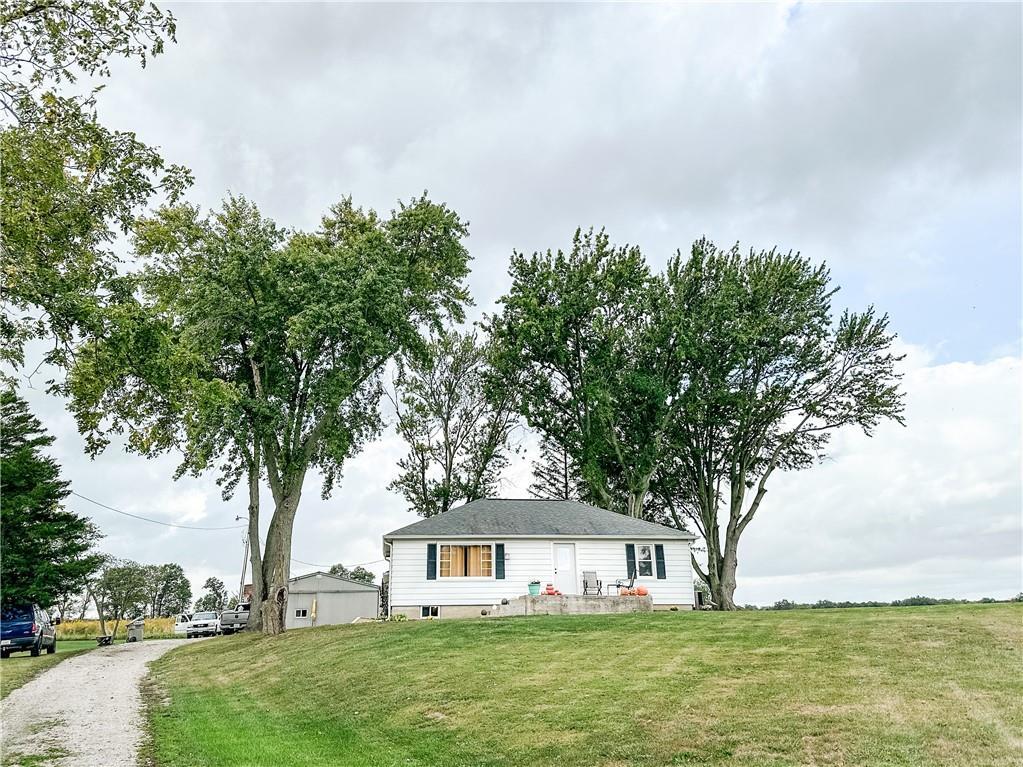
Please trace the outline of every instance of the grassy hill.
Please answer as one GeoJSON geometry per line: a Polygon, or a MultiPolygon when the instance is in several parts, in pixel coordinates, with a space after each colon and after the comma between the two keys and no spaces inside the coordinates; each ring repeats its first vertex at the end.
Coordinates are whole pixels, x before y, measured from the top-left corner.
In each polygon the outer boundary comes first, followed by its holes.
{"type": "Polygon", "coordinates": [[[159,767],[239,765],[381,767],[389,765],[556,765],[563,767],[606,765],[957,765],[967,767],[1023,765],[1023,604],[714,614],[696,613],[373,624],[300,630],[275,639],[244,635],[221,638],[175,650],[153,665],[152,758],[159,767]]]}

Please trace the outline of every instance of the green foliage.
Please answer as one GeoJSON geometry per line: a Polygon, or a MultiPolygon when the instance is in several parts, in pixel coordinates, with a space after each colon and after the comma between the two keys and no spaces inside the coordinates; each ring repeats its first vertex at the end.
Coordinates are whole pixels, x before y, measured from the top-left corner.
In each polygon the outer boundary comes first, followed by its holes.
{"type": "Polygon", "coordinates": [[[458,503],[479,499],[495,492],[502,472],[508,465],[509,435],[515,423],[509,386],[488,387],[489,369],[488,350],[474,332],[463,334],[448,330],[432,341],[424,355],[411,354],[402,359],[392,402],[397,412],[397,430],[409,447],[409,453],[399,461],[400,474],[388,487],[403,494],[411,511],[426,517],[445,512],[458,503]]]}
{"type": "Polygon", "coordinates": [[[567,453],[586,486],[588,499],[602,506],[642,517],[648,485],[660,459],[664,431],[672,414],[671,395],[677,390],[678,352],[661,305],[658,281],[652,276],[638,248],[613,246],[604,232],[576,232],[570,253],[513,254],[510,267],[513,287],[502,299],[502,313],[490,319],[489,330],[496,346],[495,363],[497,378],[517,381],[516,408],[542,437],[567,453]]]}
{"type": "Polygon", "coordinates": [[[164,37],[173,39],[174,18],[138,0],[114,3],[74,1],[66,2],[7,2],[0,14],[3,34],[0,38],[2,105],[12,119],[0,133],[0,192],[4,201],[4,220],[0,235],[3,258],[0,292],[0,359],[16,367],[24,364],[24,345],[28,340],[50,336],[56,343],[45,360],[66,366],[78,333],[89,335],[99,331],[97,313],[110,296],[121,289],[116,278],[118,260],[111,245],[119,232],[127,232],[138,209],[159,193],[174,200],[192,180],[186,168],[166,164],[157,151],[138,141],[132,132],[108,130],[96,120],[96,90],[84,95],[62,94],[53,88],[82,74],[101,76],[109,74],[108,59],[115,55],[144,60],[163,51],[164,37]]]}
{"type": "Polygon", "coordinates": [[[678,407],[668,431],[666,456],[652,484],[654,497],[675,520],[691,522],[707,542],[707,572],[697,571],[709,583],[718,607],[731,608],[738,540],[758,511],[773,471],[803,469],[823,458],[832,433],[845,426],[857,426],[868,434],[884,419],[902,423],[903,397],[898,388],[897,356],[890,352],[895,336],[888,332],[888,318],[877,315],[872,307],[860,314],[843,312],[834,323],[831,300],[834,294],[827,268],[797,254],[766,251],[742,253],[738,246],[724,252],[705,239],[695,243],[688,258],[678,256],[670,261],[664,278],[666,302],[670,307],[682,349],[683,386],[674,397],[678,407]]]}
{"type": "Polygon", "coordinates": [[[25,402],[9,389],[0,389],[0,461],[2,468],[0,475],[0,533],[2,597],[4,603],[35,602],[44,607],[52,606],[62,595],[80,590],[89,576],[100,566],[101,557],[90,552],[92,545],[101,535],[89,520],[63,508],[62,503],[69,493],[68,482],[60,480],[60,466],[43,452],[55,441],[30,412],[25,402]]]}
{"type": "Polygon", "coordinates": [[[176,28],[173,16],[142,0],[120,0],[116,4],[99,0],[67,0],[60,2],[29,0],[7,0],[0,11],[0,24],[3,30],[0,53],[3,75],[0,81],[5,95],[49,82],[75,81],[79,75],[110,76],[109,59],[113,56],[138,59],[144,68],[148,57],[163,53],[165,37],[173,41],[176,28]]]}
{"type": "Polygon", "coordinates": [[[572,457],[565,448],[543,435],[540,444],[540,456],[531,463],[534,480],[528,489],[531,496],[542,499],[571,500],[582,500],[585,495],[585,488],[580,480],[578,468],[573,461],[572,457]]]}
{"type": "Polygon", "coordinates": [[[212,611],[221,612],[224,610],[228,600],[228,593],[223,581],[215,577],[210,577],[204,583],[203,588],[206,592],[195,602],[194,611],[212,611]]]}
{"type": "Polygon", "coordinates": [[[168,617],[187,611],[192,599],[191,585],[181,565],[174,563],[159,565],[145,565],[143,569],[148,594],[146,615],[150,617],[168,617]]]}
{"type": "Polygon", "coordinates": [[[497,377],[519,382],[516,407],[539,433],[548,455],[539,468],[548,483],[552,476],[581,479],[589,500],[607,508],[684,527],[692,523],[707,542],[707,571],[697,570],[709,586],[717,607],[732,608],[739,538],[759,508],[773,471],[803,469],[824,457],[831,434],[844,426],[857,426],[869,435],[885,419],[902,423],[903,402],[887,318],[870,309],[833,318],[830,274],[796,253],[721,251],[707,240],[696,241],[688,257],[673,257],[663,274],[652,275],[638,249],[612,246],[605,233],[576,233],[571,253],[512,255],[512,287],[489,326],[496,345],[497,377]],[[549,458],[564,456],[559,468],[549,458]]]}
{"type": "Polygon", "coordinates": [[[108,631],[107,621],[113,620],[115,625],[108,632],[115,635],[122,621],[144,616],[146,611],[149,595],[146,568],[138,563],[128,560],[119,560],[108,557],[98,577],[92,585],[92,593],[103,631],[108,631]]]}
{"type": "Polygon", "coordinates": [[[356,566],[350,570],[341,563],[337,563],[329,568],[330,574],[366,583],[372,584],[375,580],[375,576],[373,572],[361,566],[356,566]]]}
{"type": "Polygon", "coordinates": [[[316,233],[285,233],[243,198],[228,198],[220,212],[206,216],[189,206],[165,207],[136,227],[135,252],[146,264],[140,273],[124,280],[129,287],[105,310],[102,338],[82,349],[68,378],[73,410],[91,453],[105,448],[111,432],[126,432],[129,448],[147,456],[175,449],[184,456],[178,472],[200,473],[218,467],[226,497],[247,473],[267,479],[275,504],[261,565],[265,593],[287,583],[291,531],[308,469],[315,466],[324,477],[324,497],[340,481],[343,463],[380,429],[381,372],[395,354],[422,355],[426,353],[425,328],[439,329],[446,318],[462,319],[468,256],[461,241],[467,229],[454,212],[423,197],[402,205],[386,220],[345,200],[334,206],[316,233]]]}
{"type": "Polygon", "coordinates": [[[820,609],[872,608],[883,607],[925,607],[941,605],[994,604],[1000,602],[1021,600],[998,600],[988,597],[973,601],[966,599],[942,598],[935,598],[923,596],[915,596],[890,602],[873,600],[857,601],[845,601],[819,600],[813,603],[800,603],[784,599],[778,601],[768,607],[760,607],[753,605],[745,605],[740,609],[749,610],[775,610],[820,609]]]}

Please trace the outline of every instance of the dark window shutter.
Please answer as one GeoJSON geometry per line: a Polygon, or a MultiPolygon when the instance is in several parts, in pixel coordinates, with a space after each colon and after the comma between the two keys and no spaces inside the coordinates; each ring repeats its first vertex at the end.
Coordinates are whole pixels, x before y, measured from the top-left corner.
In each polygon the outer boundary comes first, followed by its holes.
{"type": "Polygon", "coordinates": [[[437,544],[433,543],[427,544],[427,569],[426,576],[427,580],[435,580],[437,577],[437,544]]]}
{"type": "Polygon", "coordinates": [[[660,544],[655,544],[656,575],[657,579],[666,579],[666,571],[664,550],[664,546],[660,544]]]}
{"type": "Polygon", "coordinates": [[[627,567],[627,577],[631,579],[636,572],[636,550],[634,544],[625,544],[627,567]]]}
{"type": "Polygon", "coordinates": [[[494,573],[496,579],[505,579],[505,545],[502,543],[495,544],[494,563],[494,573]]]}

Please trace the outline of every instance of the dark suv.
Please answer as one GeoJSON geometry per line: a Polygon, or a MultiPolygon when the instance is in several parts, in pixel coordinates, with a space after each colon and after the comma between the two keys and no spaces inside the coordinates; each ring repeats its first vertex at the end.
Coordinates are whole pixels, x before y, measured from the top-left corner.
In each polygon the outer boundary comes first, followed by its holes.
{"type": "Polygon", "coordinates": [[[11,652],[29,651],[32,656],[38,656],[44,648],[48,654],[56,652],[56,642],[55,629],[48,614],[36,605],[10,605],[0,608],[0,658],[8,658],[11,652]]]}

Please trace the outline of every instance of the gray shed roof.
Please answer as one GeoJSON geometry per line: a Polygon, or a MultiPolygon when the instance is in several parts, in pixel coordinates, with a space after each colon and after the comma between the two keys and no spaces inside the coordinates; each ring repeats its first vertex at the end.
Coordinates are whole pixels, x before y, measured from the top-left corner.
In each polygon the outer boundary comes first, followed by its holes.
{"type": "Polygon", "coordinates": [[[319,571],[289,578],[289,590],[304,593],[311,591],[326,592],[343,592],[374,591],[380,588],[375,584],[367,583],[319,571]]]}
{"type": "Polygon", "coordinates": [[[477,500],[435,516],[421,520],[386,534],[383,539],[410,537],[473,537],[477,536],[514,537],[524,536],[549,537],[571,536],[586,537],[590,536],[667,538],[693,540],[695,536],[687,532],[573,501],[525,499],[488,499],[477,500]]]}

